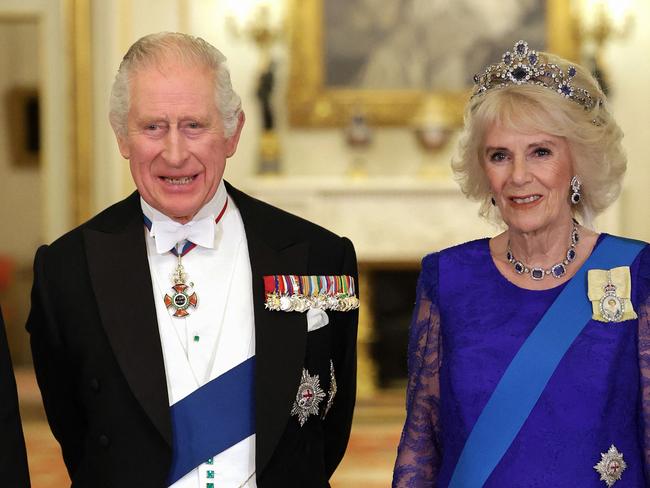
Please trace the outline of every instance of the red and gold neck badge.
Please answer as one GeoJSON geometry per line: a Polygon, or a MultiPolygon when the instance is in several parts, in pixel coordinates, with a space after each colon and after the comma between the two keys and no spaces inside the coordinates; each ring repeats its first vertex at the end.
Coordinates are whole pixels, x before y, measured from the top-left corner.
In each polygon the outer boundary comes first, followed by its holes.
{"type": "MultiPolygon", "coordinates": [[[[175,247],[170,249],[170,252],[177,257],[177,264],[174,272],[171,278],[173,283],[171,293],[165,294],[163,298],[165,306],[169,310],[173,317],[184,318],[197,308],[198,304],[198,297],[194,289],[194,284],[187,281],[187,275],[184,270],[182,262],[182,258],[192,250],[197,247],[197,244],[185,239],[184,244],[180,250],[175,247]]],[[[220,212],[214,220],[215,225],[219,224],[226,211],[228,203],[227,197],[220,212]]],[[[143,215],[144,223],[147,229],[151,232],[152,226],[151,220],[145,215],[143,215]]],[[[179,248],[183,240],[177,244],[179,248]]]]}
{"type": "Polygon", "coordinates": [[[165,294],[164,299],[165,305],[174,317],[185,317],[198,306],[198,296],[193,290],[193,283],[187,281],[187,277],[182,264],[182,253],[179,253],[177,266],[172,279],[174,283],[171,294],[165,294]]]}

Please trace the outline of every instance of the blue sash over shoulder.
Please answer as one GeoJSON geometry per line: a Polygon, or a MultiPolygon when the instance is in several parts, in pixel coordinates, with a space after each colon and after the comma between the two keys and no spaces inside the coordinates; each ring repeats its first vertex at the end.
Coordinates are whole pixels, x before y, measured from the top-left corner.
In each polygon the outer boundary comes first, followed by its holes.
{"type": "Polygon", "coordinates": [[[641,242],[606,235],[576,274],[568,283],[526,340],[509,365],[471,431],[461,453],[448,487],[453,488],[477,488],[483,486],[510,446],[535,405],[564,355],[591,319],[592,309],[587,294],[587,271],[594,268],[608,269],[620,266],[629,266],[646,244],[641,242]]]}
{"type": "Polygon", "coordinates": [[[254,373],[255,361],[254,355],[220,376],[212,380],[186,397],[171,406],[172,435],[173,439],[172,463],[168,479],[170,485],[210,458],[224,451],[255,433],[254,373]]]}

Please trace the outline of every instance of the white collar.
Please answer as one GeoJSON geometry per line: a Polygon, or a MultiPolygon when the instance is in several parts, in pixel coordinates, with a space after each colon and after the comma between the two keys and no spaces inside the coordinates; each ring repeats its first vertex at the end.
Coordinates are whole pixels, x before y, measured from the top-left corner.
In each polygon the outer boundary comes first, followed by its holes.
{"type": "Polygon", "coordinates": [[[203,247],[214,248],[215,232],[214,220],[224,208],[228,197],[223,179],[211,200],[200,209],[190,222],[182,225],[150,205],[140,196],[140,200],[142,212],[151,223],[149,231],[150,235],[156,242],[157,253],[162,254],[168,251],[191,236],[191,241],[203,247]]]}

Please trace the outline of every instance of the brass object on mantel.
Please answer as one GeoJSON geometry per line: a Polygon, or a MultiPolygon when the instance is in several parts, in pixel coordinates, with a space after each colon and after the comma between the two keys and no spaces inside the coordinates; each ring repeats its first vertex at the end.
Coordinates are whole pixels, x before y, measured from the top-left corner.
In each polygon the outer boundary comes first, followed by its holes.
{"type": "Polygon", "coordinates": [[[440,152],[447,144],[456,125],[455,116],[452,112],[453,108],[441,101],[439,97],[429,95],[413,118],[411,124],[417,141],[423,153],[423,158],[418,172],[421,177],[428,178],[442,177],[449,173],[447,162],[440,160],[440,152]]]}
{"type": "Polygon", "coordinates": [[[364,112],[361,108],[356,108],[350,120],[349,125],[345,128],[344,132],[346,143],[350,149],[351,159],[347,172],[349,177],[356,178],[364,178],[368,176],[367,159],[367,153],[373,139],[373,133],[367,122],[364,112]]]}

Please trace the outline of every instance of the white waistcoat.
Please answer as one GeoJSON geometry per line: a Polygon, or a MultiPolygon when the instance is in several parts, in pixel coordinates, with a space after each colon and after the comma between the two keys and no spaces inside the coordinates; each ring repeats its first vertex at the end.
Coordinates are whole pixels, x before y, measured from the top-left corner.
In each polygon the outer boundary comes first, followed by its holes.
{"type": "MultiPolygon", "coordinates": [[[[198,307],[186,318],[173,317],[165,306],[163,298],[167,292],[171,295],[172,277],[177,264],[177,257],[170,252],[157,254],[154,240],[146,230],[147,251],[153,286],[159,332],[162,346],[170,406],[208,382],[241,363],[255,354],[253,304],[251,271],[246,238],[241,216],[233,201],[229,200],[228,207],[216,229],[214,250],[197,246],[181,259],[189,282],[194,282],[194,290],[198,296],[198,307]]],[[[211,483],[214,488],[255,488],[255,433],[213,458],[212,464],[204,463],[173,484],[172,488],[209,488],[211,483]]],[[[226,193],[222,184],[211,203],[226,193]]],[[[151,208],[143,204],[144,213],[151,219],[151,208]]]]}

